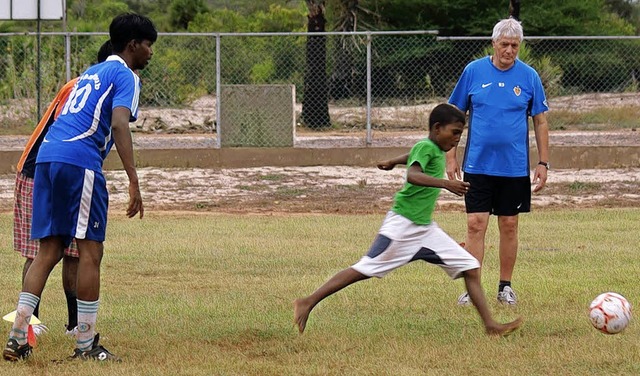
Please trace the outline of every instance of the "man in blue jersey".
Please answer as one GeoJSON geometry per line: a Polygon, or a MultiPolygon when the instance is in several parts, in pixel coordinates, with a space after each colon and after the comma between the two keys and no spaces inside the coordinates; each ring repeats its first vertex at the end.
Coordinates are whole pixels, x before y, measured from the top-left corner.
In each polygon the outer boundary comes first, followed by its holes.
{"type": "Polygon", "coordinates": [[[102,170],[102,164],[114,143],[129,180],[129,202],[126,213],[129,218],[139,213],[142,219],[144,212],[135,165],[129,122],[137,120],[140,82],[134,70],[143,69],[152,57],[151,47],[157,38],[157,32],[151,20],[143,16],[128,13],[115,17],[110,25],[109,32],[114,55],[109,56],[105,62],[92,66],[80,76],[58,118],[51,126],[38,153],[34,180],[32,238],[41,240],[37,256],[28,271],[18,301],[16,318],[3,353],[4,359],[12,361],[27,358],[31,353],[31,347],[27,342],[27,328],[34,309],[38,302],[50,272],[62,257],[64,249],[75,237],[79,253],[77,288],[78,328],[73,359],[120,360],[99,344],[99,337],[95,330],[99,302],[100,270],[107,220],[108,194],[102,170]]]}
{"type": "MultiPolygon", "coordinates": [[[[523,31],[519,22],[514,19],[506,19],[498,22],[493,29],[492,40],[494,54],[474,61],[467,65],[451,95],[449,102],[469,114],[469,128],[462,166],[465,181],[470,182],[470,190],[465,196],[467,219],[466,249],[482,263],[485,250],[484,241],[490,215],[497,215],[500,235],[499,255],[500,259],[500,279],[497,299],[502,303],[513,305],[517,303],[516,295],[510,283],[515,265],[518,245],[518,213],[530,212],[531,190],[528,132],[528,117],[532,116],[538,154],[533,174],[534,192],[540,191],[546,184],[549,159],[548,146],[548,126],[545,114],[548,108],[540,77],[535,70],[517,58],[519,48],[523,38],[523,31]]],[[[456,150],[452,149],[447,155],[447,174],[450,179],[460,178],[460,167],[456,159],[456,150]]],[[[462,305],[469,304],[469,296],[465,292],[457,301],[462,305]]]]}
{"type": "MultiPolygon", "coordinates": [[[[31,224],[33,204],[33,180],[35,173],[37,155],[45,135],[51,125],[59,115],[73,88],[78,78],[74,78],[64,85],[51,103],[30,137],[16,167],[17,173],[16,178],[14,200],[14,249],[22,254],[25,259],[22,276],[23,281],[39,249],[39,240],[31,240],[31,224]]],[[[62,273],[63,286],[68,308],[68,323],[66,327],[66,334],[74,338],[77,331],[77,302],[76,289],[78,258],[78,252],[76,242],[72,241],[69,247],[64,250],[62,273]]],[[[111,41],[106,41],[100,48],[97,55],[98,63],[104,62],[112,53],[111,41]]],[[[46,325],[33,325],[34,334],[39,335],[47,331],[46,325]]],[[[33,316],[39,317],[39,303],[33,312],[33,316]]]]}

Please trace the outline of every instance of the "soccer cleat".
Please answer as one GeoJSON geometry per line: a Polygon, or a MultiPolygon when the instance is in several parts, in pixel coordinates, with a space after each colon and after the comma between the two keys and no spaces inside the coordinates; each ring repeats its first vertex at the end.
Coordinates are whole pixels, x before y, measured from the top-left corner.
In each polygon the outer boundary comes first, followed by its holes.
{"type": "Polygon", "coordinates": [[[87,351],[82,351],[76,348],[72,354],[69,359],[72,360],[78,359],[85,360],[106,361],[121,362],[120,358],[111,353],[101,345],[99,345],[99,334],[96,334],[94,338],[93,344],[91,349],[87,351]]]}
{"type": "Polygon", "coordinates": [[[43,324],[34,324],[36,325],[32,325],[33,333],[34,331],[35,336],[40,336],[48,332],[48,328],[43,324]]]}
{"type": "Polygon", "coordinates": [[[510,305],[516,305],[517,303],[517,298],[515,293],[511,287],[509,286],[505,286],[502,291],[498,292],[497,299],[500,303],[510,305]]]}
{"type": "Polygon", "coordinates": [[[27,358],[31,355],[32,351],[32,347],[27,343],[23,345],[19,345],[15,339],[10,338],[7,343],[3,352],[3,359],[10,361],[16,361],[27,358]]]}
{"type": "Polygon", "coordinates": [[[468,292],[464,292],[463,294],[459,296],[457,303],[458,305],[463,306],[468,306],[472,304],[470,298],[468,294],[468,292]]]}

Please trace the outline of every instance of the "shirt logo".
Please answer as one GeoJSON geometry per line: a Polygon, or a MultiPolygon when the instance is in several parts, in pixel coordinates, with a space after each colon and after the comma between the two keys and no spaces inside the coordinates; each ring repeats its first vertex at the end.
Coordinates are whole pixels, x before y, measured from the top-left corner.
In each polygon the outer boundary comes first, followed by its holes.
{"type": "Polygon", "coordinates": [[[505,83],[501,82],[499,82],[498,85],[500,87],[505,87],[505,83]]]}
{"type": "Polygon", "coordinates": [[[483,87],[481,88],[485,88],[491,85],[493,83],[488,83],[480,85],[483,87]]]}
{"type": "Polygon", "coordinates": [[[515,86],[513,89],[514,92],[516,96],[520,96],[521,92],[521,88],[519,86],[515,86]]]}

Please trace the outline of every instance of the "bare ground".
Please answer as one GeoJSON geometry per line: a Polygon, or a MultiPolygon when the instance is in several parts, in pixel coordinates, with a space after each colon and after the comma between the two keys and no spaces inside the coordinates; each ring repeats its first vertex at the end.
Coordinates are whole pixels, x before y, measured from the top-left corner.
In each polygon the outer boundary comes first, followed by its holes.
{"type": "MultiPolygon", "coordinates": [[[[146,211],[170,210],[211,211],[242,213],[343,213],[347,214],[384,213],[391,206],[394,193],[403,185],[403,168],[392,171],[381,171],[372,166],[368,168],[336,166],[271,168],[270,167],[235,169],[173,169],[145,168],[139,170],[146,211]]],[[[546,189],[532,197],[535,209],[598,207],[640,207],[638,184],[640,177],[640,168],[602,170],[551,170],[546,189]]],[[[136,148],[206,148],[215,146],[211,109],[215,107],[215,98],[205,97],[193,103],[188,112],[173,110],[142,111],[142,117],[132,129],[136,148]]],[[[558,145],[640,146],[640,131],[628,129],[615,131],[559,131],[550,133],[550,147],[558,145]]],[[[616,108],[640,105],[640,93],[596,94],[558,98],[550,102],[552,109],[579,110],[605,106],[616,108]]],[[[351,147],[364,146],[364,133],[360,130],[340,132],[298,132],[295,147],[351,147]]],[[[376,130],[372,146],[410,146],[425,135],[422,131],[398,132],[390,130],[376,130]]],[[[126,175],[121,171],[106,171],[111,198],[111,210],[124,212],[127,199],[126,175]]],[[[381,119],[423,116],[430,110],[429,105],[418,108],[389,107],[376,109],[376,116],[381,119]]],[[[0,211],[11,211],[13,204],[14,174],[0,175],[0,211]]],[[[462,210],[463,199],[443,190],[439,202],[440,210],[462,210]]],[[[0,150],[20,150],[24,147],[27,136],[0,136],[0,150]]],[[[362,116],[360,108],[334,110],[332,117],[362,116]]],[[[7,116],[5,111],[0,117],[7,116]]]]}
{"type": "MultiPolygon", "coordinates": [[[[190,211],[244,213],[336,213],[349,214],[384,213],[390,208],[394,193],[402,186],[404,169],[398,168],[392,171],[382,171],[372,167],[323,166],[319,167],[270,167],[235,169],[170,169],[148,168],[140,169],[139,173],[146,211],[190,211]]],[[[640,192],[637,187],[640,180],[640,168],[628,169],[592,170],[564,170],[550,171],[548,185],[542,192],[534,195],[532,202],[534,209],[608,207],[640,207],[640,192]]],[[[127,180],[124,171],[106,171],[111,200],[110,209],[124,213],[127,200],[127,180]]],[[[15,177],[11,174],[0,175],[0,211],[11,211],[13,203],[13,189],[15,177]]],[[[463,199],[443,190],[439,202],[439,210],[462,210],[463,199]]]]}

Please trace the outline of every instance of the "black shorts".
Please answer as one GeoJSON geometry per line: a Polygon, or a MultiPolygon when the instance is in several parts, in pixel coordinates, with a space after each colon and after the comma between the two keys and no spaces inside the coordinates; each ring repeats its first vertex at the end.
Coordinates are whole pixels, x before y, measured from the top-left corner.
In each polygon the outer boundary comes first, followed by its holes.
{"type": "Polygon", "coordinates": [[[521,213],[530,212],[531,200],[531,182],[529,176],[521,177],[505,177],[465,173],[463,180],[470,183],[470,187],[465,197],[466,213],[475,213],[488,212],[491,214],[501,216],[513,216],[521,213]]]}

